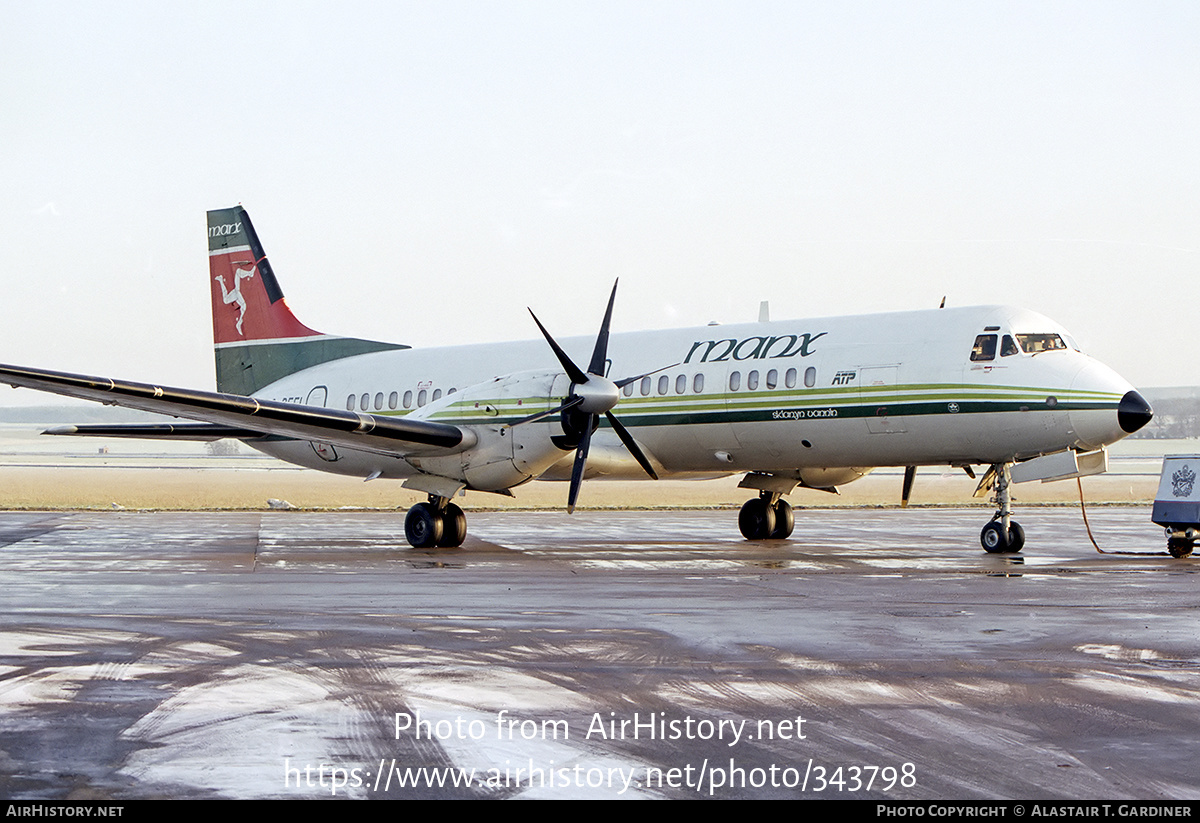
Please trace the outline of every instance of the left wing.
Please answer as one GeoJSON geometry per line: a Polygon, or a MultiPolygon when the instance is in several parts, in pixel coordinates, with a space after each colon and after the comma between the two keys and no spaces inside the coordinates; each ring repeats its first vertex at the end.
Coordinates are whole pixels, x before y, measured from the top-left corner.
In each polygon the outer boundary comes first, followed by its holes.
{"type": "MultiPolygon", "coordinates": [[[[82,375],[0,365],[0,383],[199,421],[208,426],[184,425],[174,427],[194,435],[211,435],[224,426],[235,437],[273,435],[320,442],[391,456],[455,454],[471,447],[478,441],[473,431],[453,425],[257,399],[252,397],[167,387],[82,375]]],[[[73,432],[51,430],[57,434],[100,434],[99,429],[123,428],[127,433],[150,427],[139,425],[128,427],[80,426],[73,432]]],[[[167,436],[160,430],[156,437],[167,436]]]]}
{"type": "Polygon", "coordinates": [[[109,424],[67,425],[54,426],[41,433],[47,435],[146,439],[210,442],[225,438],[245,440],[269,437],[262,432],[244,428],[208,423],[195,422],[191,423],[109,424]]]}

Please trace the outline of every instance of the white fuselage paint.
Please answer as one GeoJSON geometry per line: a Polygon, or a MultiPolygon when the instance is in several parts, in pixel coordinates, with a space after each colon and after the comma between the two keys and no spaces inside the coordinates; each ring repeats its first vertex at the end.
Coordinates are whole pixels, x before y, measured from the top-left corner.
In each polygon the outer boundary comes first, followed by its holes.
{"type": "MultiPolygon", "coordinates": [[[[659,468],[659,476],[708,477],[752,471],[786,474],[815,486],[842,483],[861,475],[854,467],[999,463],[1069,449],[1092,450],[1125,437],[1117,419],[1117,405],[1131,386],[1110,369],[1073,348],[971,361],[972,346],[978,334],[1068,334],[1054,321],[1020,308],[991,306],[614,334],[608,347],[611,380],[655,372],[624,390],[614,411],[659,468]]],[[[545,342],[534,341],[380,352],[344,359],[295,373],[263,389],[256,397],[285,400],[325,396],[327,407],[359,410],[456,424],[479,433],[479,445],[466,457],[431,462],[283,440],[255,444],[262,451],[303,466],[357,476],[409,477],[419,472],[452,477],[462,465],[505,464],[504,469],[468,477],[469,487],[503,489],[529,478],[566,479],[573,453],[551,446],[548,438],[563,432],[557,415],[506,430],[503,424],[558,405],[570,387],[545,342]],[[403,408],[405,392],[411,392],[411,409],[403,408]],[[422,390],[426,405],[415,407],[422,390]]],[[[587,476],[646,477],[605,423],[593,439],[587,476]]],[[[594,340],[575,337],[562,346],[577,363],[587,364],[594,340]]]]}

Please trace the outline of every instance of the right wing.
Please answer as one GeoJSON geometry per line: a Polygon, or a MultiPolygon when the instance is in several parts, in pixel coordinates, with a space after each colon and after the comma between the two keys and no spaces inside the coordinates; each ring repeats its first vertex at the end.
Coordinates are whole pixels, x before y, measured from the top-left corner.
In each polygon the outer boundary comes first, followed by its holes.
{"type": "MultiPolygon", "coordinates": [[[[253,437],[273,435],[324,443],[390,456],[424,456],[454,454],[472,447],[478,441],[474,432],[454,425],[264,400],[244,396],[158,386],[106,378],[0,365],[0,383],[199,421],[207,425],[186,424],[174,427],[202,437],[186,439],[217,439],[209,436],[219,431],[234,432],[220,436],[253,437]]],[[[145,424],[122,427],[90,426],[68,427],[76,431],[50,430],[53,434],[100,434],[99,429],[150,430],[145,424]]],[[[169,436],[160,429],[155,437],[169,436]]]]}

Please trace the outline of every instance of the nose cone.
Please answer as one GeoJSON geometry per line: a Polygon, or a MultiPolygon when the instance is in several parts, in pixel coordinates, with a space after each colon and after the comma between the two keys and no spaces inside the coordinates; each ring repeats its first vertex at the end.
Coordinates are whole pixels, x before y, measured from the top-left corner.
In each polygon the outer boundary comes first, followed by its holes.
{"type": "Polygon", "coordinates": [[[1153,410],[1143,396],[1135,390],[1130,390],[1124,394],[1118,406],[1117,416],[1119,425],[1123,431],[1130,434],[1136,432],[1148,423],[1153,418],[1153,410]]]}
{"type": "Polygon", "coordinates": [[[1076,447],[1097,448],[1115,443],[1145,426],[1153,416],[1152,409],[1143,397],[1126,381],[1106,366],[1090,358],[1083,358],[1081,367],[1072,381],[1072,389],[1086,405],[1071,410],[1069,414],[1076,447]]]}

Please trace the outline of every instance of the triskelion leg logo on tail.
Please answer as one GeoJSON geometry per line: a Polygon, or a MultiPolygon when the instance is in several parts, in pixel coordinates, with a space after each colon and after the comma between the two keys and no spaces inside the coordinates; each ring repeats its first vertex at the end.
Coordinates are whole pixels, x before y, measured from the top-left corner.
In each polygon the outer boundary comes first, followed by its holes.
{"type": "Polygon", "coordinates": [[[222,294],[222,300],[225,305],[235,304],[238,308],[238,318],[236,322],[236,328],[239,334],[243,334],[243,322],[247,306],[246,301],[241,292],[241,280],[253,277],[256,272],[255,267],[248,270],[238,268],[234,275],[234,285],[232,289],[227,289],[222,275],[218,274],[214,279],[220,286],[222,294]]]}

